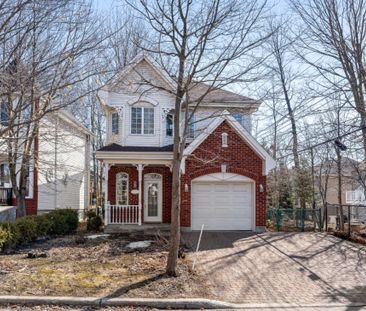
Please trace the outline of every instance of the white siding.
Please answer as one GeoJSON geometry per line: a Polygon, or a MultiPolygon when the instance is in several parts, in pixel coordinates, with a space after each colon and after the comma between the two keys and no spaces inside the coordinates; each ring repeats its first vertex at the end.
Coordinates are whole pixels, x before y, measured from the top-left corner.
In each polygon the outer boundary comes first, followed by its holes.
{"type": "MultiPolygon", "coordinates": [[[[167,87],[166,83],[146,61],[142,61],[124,78],[122,83],[117,86],[109,92],[103,92],[103,95],[109,107],[115,108],[123,106],[123,112],[119,122],[119,131],[118,135],[113,135],[111,131],[111,110],[107,110],[107,143],[116,143],[121,145],[134,146],[165,146],[173,143],[173,137],[166,137],[166,119],[162,118],[164,109],[174,109],[174,97],[164,91],[143,86],[137,82],[141,80],[139,75],[143,75],[146,80],[152,81],[156,85],[167,87]],[[131,108],[135,105],[155,107],[155,124],[154,135],[137,135],[131,134],[131,108]]],[[[217,108],[199,107],[196,112],[195,117],[195,127],[196,133],[196,137],[202,129],[206,128],[212,120],[214,116],[220,115],[226,108],[217,108]]],[[[251,118],[248,108],[235,109],[235,113],[243,113],[243,118],[242,125],[251,133],[251,118]]]]}
{"type": "MultiPolygon", "coordinates": [[[[107,141],[117,143],[122,145],[145,146],[160,146],[165,145],[165,120],[162,120],[163,108],[167,108],[172,109],[174,106],[174,98],[166,92],[154,90],[155,91],[145,89],[141,86],[137,87],[134,81],[138,81],[139,79],[135,72],[131,72],[126,79],[126,83],[118,86],[118,91],[109,92],[107,99],[109,106],[114,107],[123,105],[123,117],[120,121],[119,128],[119,135],[112,135],[111,130],[111,114],[109,111],[107,118],[107,141]],[[153,135],[139,135],[131,134],[131,109],[134,105],[151,107],[155,106],[154,119],[155,126],[153,135]],[[143,93],[143,97],[140,96],[141,92],[143,93]]],[[[164,82],[145,61],[137,66],[136,70],[143,74],[145,78],[150,80],[159,85],[165,84],[164,82]]]]}
{"type": "Polygon", "coordinates": [[[38,198],[38,211],[40,212],[56,208],[64,208],[83,209],[88,206],[89,196],[89,142],[86,134],[57,117],[53,116],[48,116],[43,122],[40,128],[39,147],[39,163],[38,198]]]}

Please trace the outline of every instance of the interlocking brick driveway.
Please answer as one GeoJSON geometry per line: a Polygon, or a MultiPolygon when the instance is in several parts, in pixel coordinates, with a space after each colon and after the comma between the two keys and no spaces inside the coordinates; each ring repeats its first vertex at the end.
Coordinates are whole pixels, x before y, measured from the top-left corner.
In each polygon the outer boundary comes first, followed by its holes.
{"type": "MultiPolygon", "coordinates": [[[[269,233],[255,234],[235,232],[205,232],[202,241],[202,250],[198,253],[197,266],[206,276],[212,287],[216,298],[224,301],[250,303],[299,303],[303,304],[317,302],[321,303],[340,302],[344,303],[355,302],[366,302],[366,248],[322,233],[269,233]]],[[[198,238],[198,233],[185,233],[184,238],[192,245],[198,238]]],[[[194,254],[188,255],[193,258],[194,254]]]]}

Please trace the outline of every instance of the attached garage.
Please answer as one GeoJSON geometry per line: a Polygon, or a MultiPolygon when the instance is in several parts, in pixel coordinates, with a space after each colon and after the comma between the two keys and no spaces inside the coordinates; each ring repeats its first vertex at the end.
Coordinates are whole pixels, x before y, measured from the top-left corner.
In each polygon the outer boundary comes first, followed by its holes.
{"type": "Polygon", "coordinates": [[[254,186],[254,182],[249,178],[239,175],[227,173],[218,173],[202,176],[192,181],[192,230],[200,230],[203,223],[206,230],[253,230],[255,217],[254,210],[254,196],[253,192],[254,186]]]}

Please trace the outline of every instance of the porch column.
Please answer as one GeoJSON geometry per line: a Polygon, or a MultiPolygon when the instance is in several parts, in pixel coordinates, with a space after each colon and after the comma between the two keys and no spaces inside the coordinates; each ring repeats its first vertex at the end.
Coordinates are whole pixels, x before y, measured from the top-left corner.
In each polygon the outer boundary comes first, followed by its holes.
{"type": "Polygon", "coordinates": [[[139,211],[138,220],[140,227],[142,224],[142,174],[144,166],[143,164],[139,164],[137,165],[138,173],[138,191],[139,189],[138,196],[138,209],[139,211]]]}
{"type": "Polygon", "coordinates": [[[104,171],[105,177],[104,194],[105,198],[105,204],[104,209],[105,213],[104,214],[104,220],[105,226],[107,226],[109,222],[109,210],[108,193],[108,180],[109,164],[107,163],[105,163],[104,171]]]}

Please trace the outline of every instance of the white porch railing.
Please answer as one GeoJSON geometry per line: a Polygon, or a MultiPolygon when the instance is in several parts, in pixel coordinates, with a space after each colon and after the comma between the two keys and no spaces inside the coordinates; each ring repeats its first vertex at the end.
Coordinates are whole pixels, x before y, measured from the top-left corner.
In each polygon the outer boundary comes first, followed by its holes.
{"type": "Polygon", "coordinates": [[[112,224],[135,224],[140,225],[141,223],[141,210],[139,209],[139,205],[112,205],[108,203],[106,204],[105,213],[105,225],[112,224]]]}

